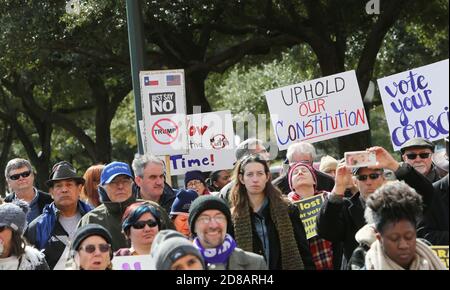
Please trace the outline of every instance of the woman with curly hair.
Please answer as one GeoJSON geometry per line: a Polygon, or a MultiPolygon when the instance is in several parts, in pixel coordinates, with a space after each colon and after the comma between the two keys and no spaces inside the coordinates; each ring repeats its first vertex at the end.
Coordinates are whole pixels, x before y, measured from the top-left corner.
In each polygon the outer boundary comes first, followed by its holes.
{"type": "Polygon", "coordinates": [[[376,240],[370,247],[365,257],[365,268],[369,270],[445,270],[446,268],[429,246],[421,240],[417,238],[416,226],[419,218],[422,213],[422,198],[416,191],[404,183],[399,181],[386,184],[370,195],[367,201],[367,207],[365,211],[365,218],[369,224],[373,224],[375,231],[376,240]]]}
{"type": "Polygon", "coordinates": [[[243,158],[239,163],[235,170],[234,176],[236,180],[230,195],[235,238],[238,246],[244,250],[256,253],[264,256],[270,270],[281,269],[314,269],[314,265],[308,245],[304,228],[299,216],[298,208],[282,197],[281,192],[272,185],[270,172],[267,162],[257,155],[251,155],[243,158]]]}

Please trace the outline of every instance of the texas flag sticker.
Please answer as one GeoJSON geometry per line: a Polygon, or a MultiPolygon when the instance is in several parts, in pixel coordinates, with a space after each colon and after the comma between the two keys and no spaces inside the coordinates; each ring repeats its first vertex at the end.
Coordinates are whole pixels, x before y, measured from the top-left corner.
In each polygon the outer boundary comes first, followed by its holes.
{"type": "Polygon", "coordinates": [[[144,76],[144,86],[158,86],[159,84],[158,80],[151,80],[149,76],[144,76]]]}

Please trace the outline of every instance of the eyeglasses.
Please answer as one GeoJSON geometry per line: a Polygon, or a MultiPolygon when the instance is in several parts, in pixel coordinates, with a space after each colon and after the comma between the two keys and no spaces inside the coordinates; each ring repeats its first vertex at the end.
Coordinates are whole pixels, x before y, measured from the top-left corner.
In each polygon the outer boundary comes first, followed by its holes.
{"type": "Polygon", "coordinates": [[[21,176],[24,178],[29,177],[31,173],[31,171],[27,171],[20,173],[9,176],[9,179],[14,180],[18,180],[20,177],[21,176]]]}
{"type": "Polygon", "coordinates": [[[357,175],[357,179],[361,181],[363,181],[367,180],[368,177],[372,180],[378,179],[381,175],[380,173],[372,173],[368,175],[357,175]]]}
{"type": "Polygon", "coordinates": [[[204,183],[200,182],[202,181],[197,180],[193,180],[187,183],[188,188],[189,187],[196,186],[204,183]]]}
{"type": "Polygon", "coordinates": [[[152,219],[145,221],[138,221],[132,225],[133,228],[138,229],[143,229],[147,224],[151,229],[159,224],[154,220],[150,220],[152,219]]]}
{"type": "Polygon", "coordinates": [[[418,156],[422,159],[427,159],[432,154],[430,153],[419,153],[421,154],[413,153],[408,153],[410,154],[406,154],[407,158],[411,160],[415,160],[417,157],[418,156]]]}
{"type": "Polygon", "coordinates": [[[226,220],[226,217],[222,215],[220,215],[212,217],[208,216],[202,216],[197,219],[197,221],[203,224],[208,224],[213,220],[217,223],[224,224],[226,220]]]}
{"type": "Polygon", "coordinates": [[[104,244],[95,245],[93,244],[89,244],[83,247],[82,245],[80,248],[80,250],[84,250],[87,253],[91,254],[95,252],[98,245],[100,252],[105,253],[110,251],[111,245],[106,243],[102,243],[104,244]]]}

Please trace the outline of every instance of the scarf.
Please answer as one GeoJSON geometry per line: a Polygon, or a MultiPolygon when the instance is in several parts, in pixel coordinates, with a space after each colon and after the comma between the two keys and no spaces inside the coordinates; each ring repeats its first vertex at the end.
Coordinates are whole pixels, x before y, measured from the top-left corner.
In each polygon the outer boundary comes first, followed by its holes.
{"type": "MultiPolygon", "coordinates": [[[[446,270],[445,266],[431,249],[431,248],[419,239],[416,239],[416,255],[410,267],[410,270],[446,270]]],[[[381,246],[381,244],[377,239],[372,245],[369,251],[367,252],[365,260],[366,268],[368,270],[404,270],[401,266],[396,263],[387,256],[381,246]]]]}
{"type": "Polygon", "coordinates": [[[195,238],[193,242],[195,246],[200,252],[204,259],[206,263],[211,264],[226,264],[230,256],[233,252],[236,247],[236,243],[234,239],[228,234],[226,234],[224,241],[222,244],[215,248],[204,248],[201,244],[198,238],[199,237],[195,238]]]}
{"type": "MultiPolygon", "coordinates": [[[[286,203],[282,202],[276,202],[269,200],[270,212],[271,218],[275,225],[278,234],[278,238],[280,242],[282,267],[283,270],[295,270],[304,269],[303,261],[302,261],[294,235],[293,228],[288,213],[288,207],[286,203]]],[[[251,209],[249,209],[244,215],[234,218],[235,239],[240,248],[246,251],[253,252],[253,242],[252,227],[250,213],[251,209]]]]}

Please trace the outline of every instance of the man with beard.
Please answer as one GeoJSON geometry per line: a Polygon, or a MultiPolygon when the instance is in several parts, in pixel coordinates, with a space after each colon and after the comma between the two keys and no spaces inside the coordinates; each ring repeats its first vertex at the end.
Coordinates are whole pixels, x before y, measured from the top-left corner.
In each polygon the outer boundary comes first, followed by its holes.
{"type": "Polygon", "coordinates": [[[423,138],[412,138],[403,144],[401,148],[402,159],[405,163],[409,164],[420,173],[427,177],[430,182],[434,182],[439,181],[440,177],[432,161],[432,156],[434,152],[434,147],[433,143],[423,138]]]}

